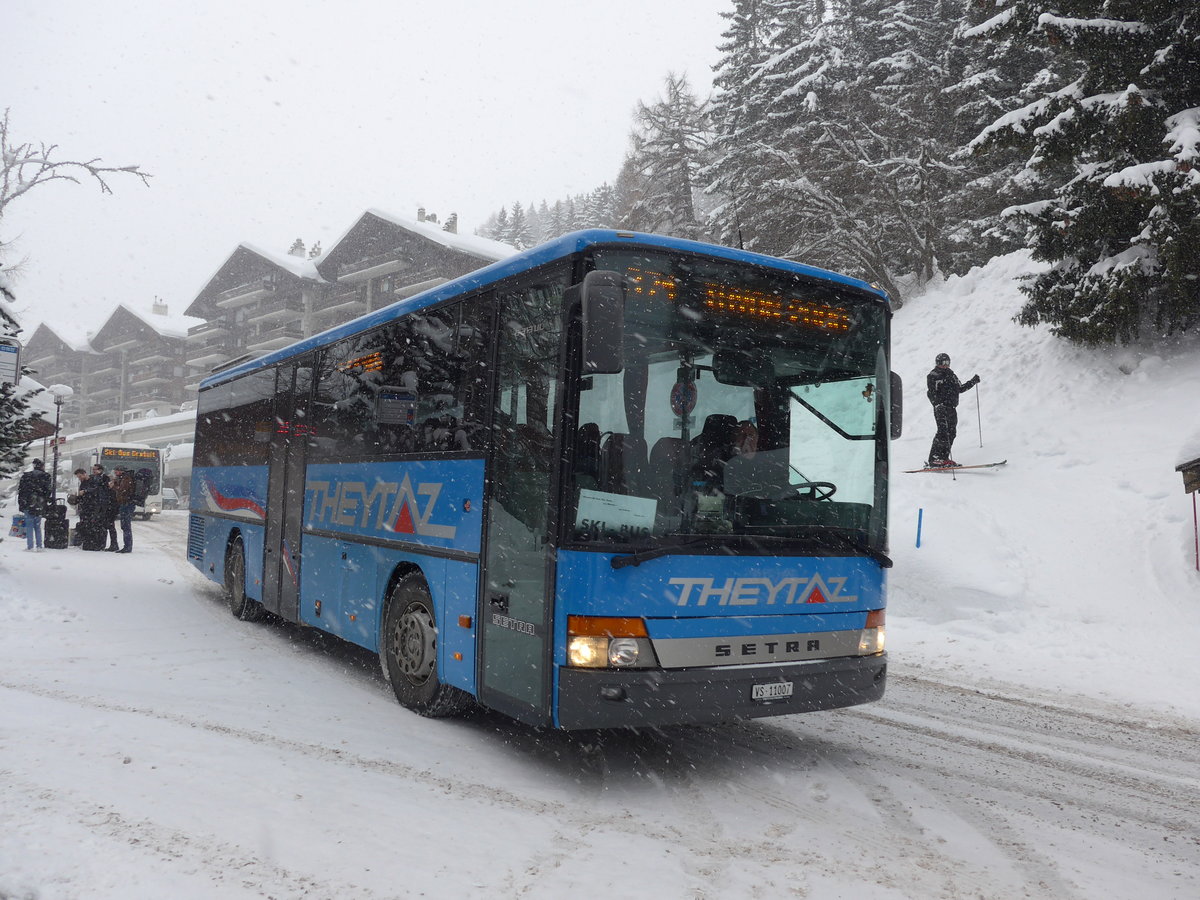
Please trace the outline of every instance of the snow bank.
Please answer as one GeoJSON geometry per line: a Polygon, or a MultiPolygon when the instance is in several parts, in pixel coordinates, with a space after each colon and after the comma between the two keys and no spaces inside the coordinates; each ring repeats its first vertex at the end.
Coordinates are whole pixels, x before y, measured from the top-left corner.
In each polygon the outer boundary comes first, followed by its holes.
{"type": "Polygon", "coordinates": [[[980,373],[980,389],[962,395],[955,459],[963,464],[1008,459],[1007,467],[973,473],[896,475],[891,503],[894,568],[888,634],[897,672],[907,667],[953,669],[967,683],[1018,683],[1037,687],[1051,697],[1060,691],[1194,716],[1200,711],[1193,685],[1200,679],[1200,663],[1193,649],[1200,638],[1200,574],[1194,568],[1191,504],[1175,471],[1182,447],[1200,452],[1195,386],[1200,382],[1200,340],[1186,339],[1165,346],[1089,349],[1067,345],[1042,328],[1026,329],[1011,321],[1023,302],[1018,279],[1037,269],[1025,252],[1001,258],[909,301],[894,319],[894,366],[906,382],[905,436],[892,445],[896,469],[912,468],[926,457],[934,428],[923,385],[937,352],[948,352],[961,379],[980,373]],[[923,511],[922,545],[915,547],[918,510],[923,511]]]}

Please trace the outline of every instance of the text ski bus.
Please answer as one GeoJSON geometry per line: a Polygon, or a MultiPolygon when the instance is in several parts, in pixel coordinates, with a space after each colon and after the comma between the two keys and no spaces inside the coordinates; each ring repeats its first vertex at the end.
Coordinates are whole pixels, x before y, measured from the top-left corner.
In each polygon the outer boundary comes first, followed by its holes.
{"type": "Polygon", "coordinates": [[[887,295],[858,280],[767,256],[660,236],[593,230],[568,235],[285,348],[207,377],[199,390],[187,557],[225,590],[234,616],[253,621],[265,612],[331,633],[376,653],[401,705],[427,716],[451,715],[474,701],[529,723],[571,729],[716,721],[841,707],[877,700],[885,688],[884,625],[889,437],[900,433],[899,382],[889,371],[890,310],[887,295]]]}

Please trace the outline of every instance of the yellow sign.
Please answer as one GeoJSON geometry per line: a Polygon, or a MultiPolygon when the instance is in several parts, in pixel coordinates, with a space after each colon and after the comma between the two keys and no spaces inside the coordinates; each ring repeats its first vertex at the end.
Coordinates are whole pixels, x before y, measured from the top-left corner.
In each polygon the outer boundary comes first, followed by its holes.
{"type": "Polygon", "coordinates": [[[99,456],[103,460],[150,460],[157,461],[160,455],[159,450],[155,449],[120,448],[114,447],[103,447],[99,456]]]}

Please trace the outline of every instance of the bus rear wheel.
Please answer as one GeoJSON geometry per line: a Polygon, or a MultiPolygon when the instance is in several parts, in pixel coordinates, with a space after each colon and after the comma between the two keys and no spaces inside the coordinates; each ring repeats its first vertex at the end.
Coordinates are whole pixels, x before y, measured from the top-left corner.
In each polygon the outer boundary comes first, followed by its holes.
{"type": "Polygon", "coordinates": [[[470,696],[460,689],[442,683],[438,677],[437,630],[432,601],[424,581],[418,574],[413,573],[402,578],[394,587],[387,601],[379,652],[382,669],[401,705],[423,716],[434,718],[451,716],[460,713],[470,705],[470,696]]]}
{"type": "Polygon", "coordinates": [[[240,620],[253,622],[261,619],[265,611],[260,602],[248,597],[245,590],[245,553],[241,538],[236,538],[227,551],[225,565],[225,594],[231,613],[240,620]]]}

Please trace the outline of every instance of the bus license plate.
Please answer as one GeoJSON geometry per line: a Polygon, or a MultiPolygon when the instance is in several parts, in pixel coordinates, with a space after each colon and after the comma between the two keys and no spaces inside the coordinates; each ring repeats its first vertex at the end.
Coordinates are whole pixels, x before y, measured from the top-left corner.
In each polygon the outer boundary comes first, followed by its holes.
{"type": "Polygon", "coordinates": [[[789,681],[764,684],[752,684],[752,700],[759,701],[782,699],[793,695],[793,683],[789,681]]]}

